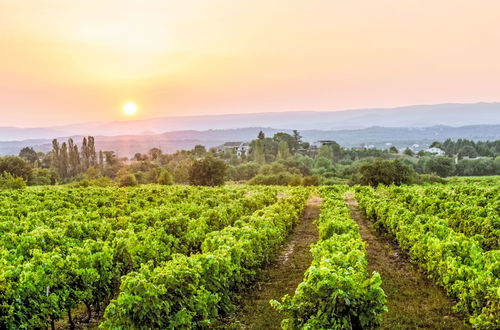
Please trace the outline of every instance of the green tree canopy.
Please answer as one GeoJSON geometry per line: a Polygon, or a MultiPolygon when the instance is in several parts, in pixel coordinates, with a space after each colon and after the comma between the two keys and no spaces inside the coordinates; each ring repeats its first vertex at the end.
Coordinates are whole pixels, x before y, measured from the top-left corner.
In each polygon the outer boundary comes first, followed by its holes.
{"type": "Polygon", "coordinates": [[[32,166],[22,158],[14,156],[8,156],[6,157],[0,157],[0,173],[6,172],[10,174],[14,177],[22,177],[27,182],[30,178],[32,170],[32,166]]]}
{"type": "Polygon", "coordinates": [[[225,178],[225,173],[227,168],[227,164],[225,162],[210,155],[202,159],[195,160],[191,166],[189,173],[189,180],[191,184],[196,185],[208,186],[212,186],[223,185],[225,178]]]}
{"type": "Polygon", "coordinates": [[[35,150],[31,147],[25,147],[20,151],[19,156],[19,157],[23,158],[23,159],[32,164],[36,163],[39,159],[38,155],[35,150]]]}
{"type": "Polygon", "coordinates": [[[380,184],[387,184],[385,185],[393,184],[400,185],[410,182],[413,171],[398,160],[390,160],[376,159],[376,160],[361,167],[360,172],[359,183],[366,185],[376,186],[380,184]]]}

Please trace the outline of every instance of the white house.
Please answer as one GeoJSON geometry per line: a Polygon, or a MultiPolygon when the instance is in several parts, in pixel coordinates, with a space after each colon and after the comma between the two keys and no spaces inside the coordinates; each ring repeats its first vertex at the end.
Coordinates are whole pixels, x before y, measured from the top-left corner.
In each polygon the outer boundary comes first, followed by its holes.
{"type": "Polygon", "coordinates": [[[320,148],[322,146],[331,144],[337,142],[333,140],[320,140],[315,142],[311,145],[318,148],[320,148]]]}
{"type": "Polygon", "coordinates": [[[441,156],[445,155],[445,153],[442,149],[435,147],[431,147],[433,148],[429,148],[425,150],[425,151],[430,153],[434,155],[441,156]]]}
{"type": "Polygon", "coordinates": [[[243,155],[248,155],[248,153],[250,149],[250,144],[246,142],[227,142],[217,147],[217,151],[220,152],[230,151],[232,150],[239,158],[243,155]]]}

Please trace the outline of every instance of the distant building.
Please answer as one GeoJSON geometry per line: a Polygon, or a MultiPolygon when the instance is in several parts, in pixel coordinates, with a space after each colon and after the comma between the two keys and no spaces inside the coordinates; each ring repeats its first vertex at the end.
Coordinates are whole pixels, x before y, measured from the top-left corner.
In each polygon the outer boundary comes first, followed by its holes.
{"type": "Polygon", "coordinates": [[[317,141],[311,146],[319,148],[320,147],[325,145],[329,145],[337,142],[333,140],[321,140],[317,141]]]}
{"type": "Polygon", "coordinates": [[[425,150],[427,152],[437,156],[441,156],[445,155],[445,153],[442,149],[435,147],[431,147],[433,148],[429,148],[425,150]]]}
{"type": "Polygon", "coordinates": [[[248,153],[250,149],[250,144],[246,142],[227,142],[217,147],[217,151],[220,152],[232,151],[239,157],[248,155],[248,153]]]}

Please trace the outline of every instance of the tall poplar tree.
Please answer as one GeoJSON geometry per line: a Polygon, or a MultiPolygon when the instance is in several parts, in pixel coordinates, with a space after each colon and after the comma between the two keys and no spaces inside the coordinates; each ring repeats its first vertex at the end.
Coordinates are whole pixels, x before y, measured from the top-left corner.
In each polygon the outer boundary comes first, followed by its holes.
{"type": "Polygon", "coordinates": [[[81,155],[81,162],[83,170],[84,171],[86,171],[88,169],[90,161],[89,158],[89,148],[87,143],[87,139],[88,138],[84,137],[82,142],[81,155]]]}
{"type": "Polygon", "coordinates": [[[285,141],[280,141],[278,145],[278,149],[277,158],[279,160],[284,160],[289,158],[290,156],[289,148],[287,142],[285,141]]]}
{"type": "Polygon", "coordinates": [[[59,174],[61,178],[67,178],[68,176],[68,168],[69,162],[68,151],[66,142],[63,142],[61,146],[60,153],[59,170],[59,174]]]}
{"type": "Polygon", "coordinates": [[[93,136],[89,136],[87,141],[88,143],[88,148],[89,162],[89,166],[95,166],[98,164],[97,161],[97,156],[95,148],[95,140],[93,136]]]}
{"type": "Polygon", "coordinates": [[[262,142],[263,141],[259,139],[255,141],[255,146],[253,152],[254,160],[258,163],[262,164],[265,163],[265,157],[264,148],[262,142]]]}
{"type": "Polygon", "coordinates": [[[53,139],[52,142],[52,146],[51,163],[51,167],[57,172],[59,171],[59,167],[60,149],[59,143],[57,139],[53,139]]]}

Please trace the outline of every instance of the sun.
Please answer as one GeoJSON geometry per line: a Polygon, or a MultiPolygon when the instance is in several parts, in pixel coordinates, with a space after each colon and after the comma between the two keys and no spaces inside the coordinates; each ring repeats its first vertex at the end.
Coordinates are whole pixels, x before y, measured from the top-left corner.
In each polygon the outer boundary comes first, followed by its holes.
{"type": "Polygon", "coordinates": [[[136,104],[132,102],[129,102],[123,105],[123,110],[125,114],[130,116],[134,115],[137,111],[137,106],[136,104]]]}

